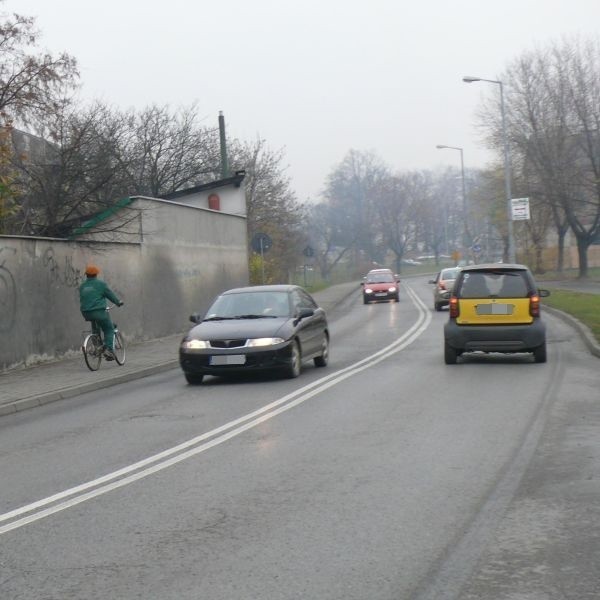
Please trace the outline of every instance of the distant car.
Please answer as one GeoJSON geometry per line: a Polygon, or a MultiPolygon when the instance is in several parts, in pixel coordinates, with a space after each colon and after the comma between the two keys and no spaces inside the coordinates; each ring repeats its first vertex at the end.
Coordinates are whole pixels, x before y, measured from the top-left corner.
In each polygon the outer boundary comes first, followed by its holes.
{"type": "Polygon", "coordinates": [[[397,302],[399,301],[399,284],[400,278],[389,269],[377,269],[369,271],[362,284],[363,290],[363,303],[367,304],[373,301],[390,300],[397,302]]]}
{"type": "Polygon", "coordinates": [[[444,358],[446,364],[455,364],[458,357],[467,352],[532,353],[536,363],[546,363],[546,341],[545,326],[541,318],[540,298],[551,295],[548,290],[538,289],[532,274],[526,266],[515,264],[479,264],[463,267],[460,271],[455,282],[449,305],[449,319],[444,328],[444,358]]]}
{"type": "Polygon", "coordinates": [[[402,264],[414,266],[422,265],[422,262],[418,261],[420,260],[408,259],[402,259],[402,264]]]}
{"type": "Polygon", "coordinates": [[[180,365],[189,384],[200,384],[205,375],[225,376],[236,373],[253,372],[278,372],[290,378],[296,377],[300,374],[302,362],[312,359],[317,367],[327,366],[329,355],[329,331],[325,312],[303,288],[293,285],[271,285],[238,288],[227,291],[218,296],[203,318],[194,313],[190,318],[195,325],[182,340],[179,352],[180,365]]]}
{"type": "Polygon", "coordinates": [[[441,311],[442,307],[448,305],[453,285],[460,269],[456,267],[451,268],[446,268],[437,273],[436,277],[428,282],[435,285],[433,292],[433,303],[435,311],[441,311]]]}

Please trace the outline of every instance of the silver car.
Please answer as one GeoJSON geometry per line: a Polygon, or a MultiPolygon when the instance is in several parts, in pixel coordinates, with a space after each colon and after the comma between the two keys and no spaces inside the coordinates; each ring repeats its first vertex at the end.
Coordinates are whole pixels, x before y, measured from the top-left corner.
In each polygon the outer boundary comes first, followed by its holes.
{"type": "Polygon", "coordinates": [[[436,277],[428,282],[435,285],[433,293],[434,299],[434,309],[437,311],[441,311],[442,307],[448,305],[455,280],[461,269],[459,267],[443,268],[436,276],[436,277]]]}

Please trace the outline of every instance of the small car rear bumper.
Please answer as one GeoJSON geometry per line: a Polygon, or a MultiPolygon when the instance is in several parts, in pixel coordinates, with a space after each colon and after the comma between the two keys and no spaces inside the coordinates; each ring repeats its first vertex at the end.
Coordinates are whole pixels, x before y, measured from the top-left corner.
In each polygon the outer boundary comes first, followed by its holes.
{"type": "Polygon", "coordinates": [[[535,319],[532,324],[522,325],[492,325],[486,326],[458,325],[454,319],[450,319],[444,326],[444,338],[446,343],[458,351],[509,352],[529,352],[545,343],[546,336],[545,331],[545,324],[539,319],[535,319]]]}

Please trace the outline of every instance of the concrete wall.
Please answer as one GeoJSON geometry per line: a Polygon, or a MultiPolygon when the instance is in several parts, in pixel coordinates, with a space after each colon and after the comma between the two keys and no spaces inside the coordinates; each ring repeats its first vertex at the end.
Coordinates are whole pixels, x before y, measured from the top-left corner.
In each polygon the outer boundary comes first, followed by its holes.
{"type": "Polygon", "coordinates": [[[42,238],[0,236],[0,369],[56,357],[79,348],[83,331],[88,328],[79,311],[78,287],[84,276],[85,265],[92,261],[102,268],[101,276],[126,304],[111,313],[129,341],[149,339],[188,330],[190,313],[205,310],[216,295],[225,289],[248,284],[248,268],[246,218],[165,202],[141,201],[144,234],[142,243],[71,241],[42,238]]]}

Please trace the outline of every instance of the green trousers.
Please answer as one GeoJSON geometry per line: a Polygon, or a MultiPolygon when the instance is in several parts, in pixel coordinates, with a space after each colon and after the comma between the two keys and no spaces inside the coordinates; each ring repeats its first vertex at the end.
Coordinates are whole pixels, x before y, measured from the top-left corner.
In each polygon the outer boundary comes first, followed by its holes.
{"type": "Polygon", "coordinates": [[[104,343],[107,348],[114,351],[114,326],[107,310],[97,310],[95,311],[82,311],[82,315],[86,321],[91,321],[93,333],[98,334],[100,327],[104,335],[104,343]]]}

